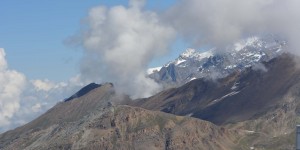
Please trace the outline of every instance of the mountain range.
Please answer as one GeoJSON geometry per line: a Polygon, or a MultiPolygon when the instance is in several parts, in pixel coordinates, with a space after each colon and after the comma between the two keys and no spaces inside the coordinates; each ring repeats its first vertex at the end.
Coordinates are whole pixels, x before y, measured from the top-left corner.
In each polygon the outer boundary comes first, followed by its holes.
{"type": "Polygon", "coordinates": [[[88,85],[69,98],[59,103],[41,116],[25,125],[4,133],[0,135],[0,149],[93,149],[164,149],[168,150],[179,149],[230,150],[275,150],[279,149],[290,150],[295,149],[295,127],[300,121],[300,70],[299,57],[284,52],[286,45],[284,40],[279,40],[272,36],[261,38],[253,37],[226,47],[229,51],[214,49],[204,52],[199,52],[190,49],[183,53],[175,60],[159,68],[149,70],[149,76],[165,86],[164,90],[150,97],[132,100],[129,95],[117,93],[112,83],[98,84],[93,83],[88,85]]]}
{"type": "Polygon", "coordinates": [[[285,40],[279,38],[273,35],[267,35],[269,36],[252,37],[244,39],[232,44],[222,48],[214,48],[206,50],[203,52],[198,51],[194,49],[188,49],[184,52],[177,58],[161,67],[151,68],[147,70],[149,77],[168,88],[173,87],[180,86],[192,80],[199,78],[223,78],[234,72],[238,70],[242,70],[251,66],[258,65],[257,68],[261,62],[268,61],[280,55],[287,46],[285,40]]]}

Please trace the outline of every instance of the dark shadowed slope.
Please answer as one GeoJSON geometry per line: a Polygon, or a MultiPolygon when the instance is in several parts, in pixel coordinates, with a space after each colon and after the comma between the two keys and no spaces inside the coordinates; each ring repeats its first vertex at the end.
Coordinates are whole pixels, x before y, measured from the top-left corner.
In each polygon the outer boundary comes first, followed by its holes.
{"type": "Polygon", "coordinates": [[[295,60],[300,60],[299,57],[295,57],[288,54],[285,54],[268,62],[264,63],[265,68],[260,66],[255,66],[244,71],[235,73],[228,77],[216,81],[212,81],[200,79],[192,81],[184,86],[164,91],[152,97],[134,102],[131,105],[143,107],[147,109],[160,110],[170,113],[187,116],[186,115],[210,121],[219,125],[225,126],[231,129],[235,129],[244,130],[250,134],[240,139],[239,144],[243,150],[252,147],[256,149],[279,150],[285,149],[290,150],[294,150],[295,140],[295,126],[300,123],[300,71],[299,64],[295,64],[295,60]]]}
{"type": "Polygon", "coordinates": [[[239,78],[235,81],[236,85],[238,82],[237,88],[232,91],[233,93],[224,97],[221,97],[219,102],[208,107],[201,111],[195,112],[194,116],[207,120],[211,121],[218,124],[231,123],[243,121],[256,118],[269,111],[276,107],[278,103],[281,103],[288,92],[296,85],[300,83],[300,70],[295,66],[294,62],[291,57],[285,55],[275,59],[265,64],[265,65],[268,70],[267,72],[262,71],[258,71],[250,69],[242,73],[239,78]],[[239,85],[243,87],[238,88],[239,85]]]}
{"type": "Polygon", "coordinates": [[[268,71],[255,69],[255,67],[249,68],[242,72],[237,72],[226,78],[215,81],[200,79],[192,81],[181,87],[167,90],[147,99],[144,99],[136,102],[132,105],[141,107],[152,110],[158,110],[179,115],[188,115],[213,122],[220,125],[229,123],[233,123],[252,119],[270,110],[278,104],[293,86],[300,82],[300,69],[295,64],[291,56],[287,54],[283,55],[264,64],[264,65],[268,71]]]}

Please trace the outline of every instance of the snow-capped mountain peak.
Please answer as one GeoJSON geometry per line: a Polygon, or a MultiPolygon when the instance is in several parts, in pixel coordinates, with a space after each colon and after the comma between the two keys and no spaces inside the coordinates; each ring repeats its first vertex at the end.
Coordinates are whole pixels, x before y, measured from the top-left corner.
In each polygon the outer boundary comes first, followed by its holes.
{"type": "Polygon", "coordinates": [[[194,49],[188,48],[190,49],[188,49],[184,52],[181,54],[179,58],[185,59],[192,58],[197,59],[210,58],[208,57],[213,56],[213,51],[211,50],[206,51],[202,52],[197,51],[194,49]]]}
{"type": "Polygon", "coordinates": [[[260,38],[256,36],[252,36],[254,37],[250,37],[246,39],[241,40],[235,43],[234,44],[234,50],[239,51],[243,49],[248,46],[253,46],[257,44],[260,45],[262,44],[260,38]]]}
{"type": "Polygon", "coordinates": [[[210,50],[203,52],[199,53],[198,58],[199,59],[209,58],[214,55],[214,53],[213,49],[211,50],[210,50]]]}
{"type": "Polygon", "coordinates": [[[268,36],[264,37],[252,36],[254,37],[247,38],[234,43],[222,49],[210,49],[206,51],[198,51],[194,49],[188,49],[180,55],[175,60],[168,63],[161,68],[157,69],[150,69],[148,72],[150,77],[165,85],[173,84],[171,85],[181,85],[188,82],[192,79],[201,78],[217,78],[224,77],[235,71],[243,69],[260,63],[264,61],[268,61],[273,58],[278,56],[283,53],[282,49],[285,47],[286,43],[284,40],[280,40],[275,36],[268,36]],[[222,51],[222,53],[218,52],[222,51]]]}
{"type": "Polygon", "coordinates": [[[194,49],[189,48],[184,51],[186,52],[183,52],[180,56],[183,58],[187,58],[192,57],[196,54],[197,54],[196,50],[194,49]]]}

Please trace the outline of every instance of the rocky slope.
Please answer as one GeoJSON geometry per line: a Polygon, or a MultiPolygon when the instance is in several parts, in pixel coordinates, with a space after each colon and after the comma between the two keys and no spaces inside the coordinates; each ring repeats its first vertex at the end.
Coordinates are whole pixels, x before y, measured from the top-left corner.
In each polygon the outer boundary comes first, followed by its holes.
{"type": "Polygon", "coordinates": [[[132,101],[127,95],[117,95],[112,84],[108,83],[102,85],[90,84],[65,101],[60,103],[35,120],[23,126],[0,135],[0,149],[206,149],[216,150],[220,149],[237,150],[252,149],[261,150],[294,149],[295,133],[295,127],[300,121],[300,65],[294,61],[300,59],[289,54],[283,54],[278,57],[266,62],[235,72],[224,78],[213,79],[202,78],[193,80],[181,87],[168,89],[149,98],[132,101]]]}
{"type": "Polygon", "coordinates": [[[88,88],[90,85],[82,89],[89,89],[86,94],[58,104],[40,117],[26,125],[0,135],[0,149],[8,150],[15,149],[103,149],[116,149],[120,150],[135,149],[188,149],[223,150],[229,150],[237,148],[237,141],[244,133],[219,127],[211,123],[197,119],[188,117],[181,117],[156,111],[152,111],[134,107],[122,105],[113,105],[120,102],[116,100],[129,98],[125,96],[115,96],[112,84],[96,85],[97,88],[88,88]]]}
{"type": "Polygon", "coordinates": [[[254,66],[240,72],[237,72],[225,78],[215,80],[199,79],[192,81],[181,87],[167,90],[147,99],[143,99],[134,103],[133,105],[153,110],[159,110],[177,115],[190,116],[210,121],[216,124],[231,128],[249,131],[252,135],[248,137],[244,137],[240,142],[245,148],[253,147],[257,149],[293,149],[294,145],[295,131],[296,124],[299,123],[300,93],[300,71],[299,64],[294,62],[300,58],[287,54],[283,54],[277,58],[272,59],[268,62],[263,63],[263,66],[254,66]]]}

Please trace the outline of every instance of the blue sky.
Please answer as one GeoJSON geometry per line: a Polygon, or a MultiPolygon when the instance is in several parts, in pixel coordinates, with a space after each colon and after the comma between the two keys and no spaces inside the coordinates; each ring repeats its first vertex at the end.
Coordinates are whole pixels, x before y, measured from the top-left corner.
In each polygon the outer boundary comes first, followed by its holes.
{"type": "MultiPolygon", "coordinates": [[[[87,14],[90,8],[100,5],[110,6],[121,5],[127,5],[128,1],[126,0],[93,0],[77,1],[61,0],[57,1],[43,0],[28,0],[24,1],[14,0],[1,0],[0,5],[0,17],[1,21],[0,26],[0,47],[5,49],[7,56],[7,60],[10,67],[24,73],[29,79],[43,79],[45,78],[56,81],[61,81],[66,80],[75,75],[78,71],[79,62],[82,54],[80,50],[73,47],[67,46],[64,44],[64,40],[78,32],[80,28],[80,22],[87,14]]],[[[172,50],[168,55],[153,61],[149,66],[152,67],[163,64],[168,61],[177,57],[179,53],[187,47],[181,42],[176,42],[172,48],[172,50]]],[[[152,0],[147,3],[146,8],[151,10],[160,11],[166,9],[176,2],[176,0],[152,0]]]]}

